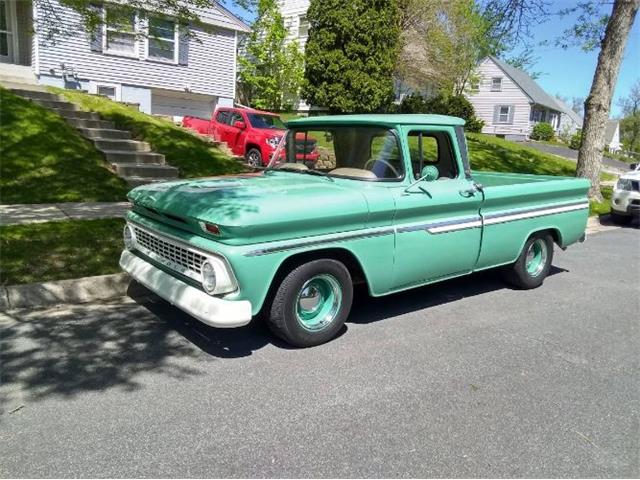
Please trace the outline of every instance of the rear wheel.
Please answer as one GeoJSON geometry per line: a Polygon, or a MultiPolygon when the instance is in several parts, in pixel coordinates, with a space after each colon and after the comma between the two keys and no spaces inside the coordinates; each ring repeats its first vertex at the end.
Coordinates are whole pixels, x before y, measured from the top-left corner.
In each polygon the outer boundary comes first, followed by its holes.
{"type": "Polygon", "coordinates": [[[516,262],[504,269],[505,280],[516,287],[523,289],[531,289],[540,286],[548,275],[550,270],[553,257],[553,238],[547,233],[533,234],[526,242],[522,251],[516,262]]]}
{"type": "Polygon", "coordinates": [[[248,150],[245,156],[247,162],[249,166],[256,167],[262,167],[263,165],[261,152],[257,148],[253,148],[248,150]]]}
{"type": "Polygon", "coordinates": [[[616,212],[612,209],[610,212],[610,216],[613,223],[621,225],[626,225],[630,223],[632,219],[633,218],[629,215],[623,215],[616,212]]]}
{"type": "Polygon", "coordinates": [[[346,267],[340,262],[329,259],[313,260],[296,268],[284,278],[278,289],[273,300],[268,319],[269,326],[275,334],[294,346],[307,347],[322,344],[334,338],[342,327],[350,311],[353,297],[353,287],[351,277],[346,267]]]}

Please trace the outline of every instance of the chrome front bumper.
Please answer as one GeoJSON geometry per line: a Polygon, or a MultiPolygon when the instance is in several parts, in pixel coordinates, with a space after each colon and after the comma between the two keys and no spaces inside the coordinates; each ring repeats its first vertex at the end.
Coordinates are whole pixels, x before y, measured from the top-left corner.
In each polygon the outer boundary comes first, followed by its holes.
{"type": "Polygon", "coordinates": [[[128,251],[124,250],[121,255],[119,266],[134,279],[162,298],[204,323],[213,327],[230,328],[246,325],[251,321],[252,315],[251,303],[245,300],[237,301],[226,300],[212,296],[186,283],[167,273],[128,251]]]}

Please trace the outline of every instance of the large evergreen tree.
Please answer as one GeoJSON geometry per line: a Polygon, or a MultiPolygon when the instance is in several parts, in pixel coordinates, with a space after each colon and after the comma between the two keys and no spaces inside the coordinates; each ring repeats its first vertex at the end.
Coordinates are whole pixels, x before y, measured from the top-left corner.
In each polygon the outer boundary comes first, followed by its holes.
{"type": "Polygon", "coordinates": [[[383,110],[390,105],[394,97],[393,74],[399,49],[400,15],[397,0],[312,0],[306,16],[311,26],[305,50],[305,79],[302,96],[310,104],[326,108],[335,113],[375,112],[383,110]]]}

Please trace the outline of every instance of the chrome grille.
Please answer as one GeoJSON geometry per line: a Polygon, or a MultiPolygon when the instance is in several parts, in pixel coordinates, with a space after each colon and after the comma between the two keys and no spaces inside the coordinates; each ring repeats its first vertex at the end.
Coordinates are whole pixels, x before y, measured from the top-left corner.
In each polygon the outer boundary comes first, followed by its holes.
{"type": "Polygon", "coordinates": [[[162,263],[170,268],[195,279],[200,279],[202,263],[206,260],[205,256],[182,246],[175,242],[170,241],[137,226],[133,225],[134,232],[136,243],[136,248],[139,248],[141,252],[162,263]]]}

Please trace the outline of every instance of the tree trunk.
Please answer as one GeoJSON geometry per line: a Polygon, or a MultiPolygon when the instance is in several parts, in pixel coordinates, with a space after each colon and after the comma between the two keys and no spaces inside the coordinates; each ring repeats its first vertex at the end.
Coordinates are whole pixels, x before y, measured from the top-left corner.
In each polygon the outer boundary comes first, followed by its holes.
{"type": "Polygon", "coordinates": [[[585,102],[585,116],[582,135],[582,143],[579,150],[576,176],[589,178],[591,182],[590,197],[602,200],[600,189],[600,172],[605,140],[605,130],[622,58],[630,31],[640,4],[640,0],[615,0],[612,13],[606,28],[590,92],[585,102]]]}

